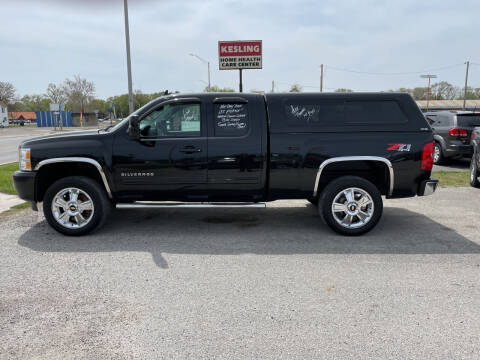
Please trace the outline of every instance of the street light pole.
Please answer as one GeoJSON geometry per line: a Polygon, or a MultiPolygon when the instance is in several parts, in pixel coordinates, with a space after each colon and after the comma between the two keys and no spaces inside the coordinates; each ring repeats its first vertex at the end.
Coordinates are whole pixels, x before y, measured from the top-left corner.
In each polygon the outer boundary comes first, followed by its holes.
{"type": "Polygon", "coordinates": [[[132,78],[131,67],[130,44],[129,28],[128,13],[128,0],[124,0],[124,6],[125,28],[126,47],[127,59],[127,67],[128,83],[129,113],[133,113],[134,109],[133,98],[133,93],[132,78]]]}
{"type": "Polygon", "coordinates": [[[428,112],[429,106],[430,93],[430,89],[431,79],[433,78],[437,78],[437,75],[427,74],[426,75],[422,75],[419,77],[423,78],[427,78],[428,80],[427,97],[426,111],[428,112]]]}
{"type": "Polygon", "coordinates": [[[207,90],[210,91],[211,87],[210,74],[210,62],[195,54],[191,53],[189,55],[193,57],[195,57],[202,62],[207,64],[208,72],[208,86],[207,90]]]}

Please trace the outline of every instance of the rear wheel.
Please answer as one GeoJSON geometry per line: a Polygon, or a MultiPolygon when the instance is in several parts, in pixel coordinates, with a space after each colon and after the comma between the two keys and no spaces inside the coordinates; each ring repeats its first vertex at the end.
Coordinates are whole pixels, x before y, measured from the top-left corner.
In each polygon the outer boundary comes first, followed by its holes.
{"type": "Polygon", "coordinates": [[[480,172],[476,163],[476,159],[475,153],[472,157],[470,165],[470,185],[473,187],[480,187],[480,183],[478,179],[480,175],[480,172]]]}
{"type": "Polygon", "coordinates": [[[320,215],[327,224],[335,231],[341,234],[353,236],[363,234],[373,229],[380,219],[383,211],[383,204],[380,193],[376,186],[369,181],[359,177],[353,176],[346,176],[337,179],[328,184],[323,191],[320,198],[318,210],[320,215]]]}
{"type": "Polygon", "coordinates": [[[73,236],[77,236],[84,235],[102,226],[109,214],[111,206],[103,188],[95,181],[87,177],[73,176],[65,178],[59,180],[49,187],[45,195],[43,203],[43,209],[45,217],[48,222],[54,229],[63,234],[73,236]]]}
{"type": "Polygon", "coordinates": [[[443,164],[445,160],[442,149],[441,145],[437,142],[435,142],[433,158],[434,158],[434,164],[438,165],[443,164]]]}

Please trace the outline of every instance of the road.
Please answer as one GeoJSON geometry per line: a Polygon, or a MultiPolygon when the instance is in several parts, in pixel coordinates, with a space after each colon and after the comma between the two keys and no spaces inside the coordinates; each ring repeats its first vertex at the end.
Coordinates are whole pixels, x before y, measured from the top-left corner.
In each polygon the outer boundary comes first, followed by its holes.
{"type": "Polygon", "coordinates": [[[29,211],[24,215],[1,220],[0,247],[0,357],[7,359],[42,358],[73,358],[210,359],[215,358],[260,359],[477,359],[480,352],[480,224],[480,190],[472,188],[441,188],[435,196],[385,201],[384,216],[376,229],[362,237],[342,237],[331,232],[317,217],[316,208],[304,201],[279,201],[269,204],[266,209],[204,209],[124,210],[115,212],[105,227],[96,234],[80,238],[63,237],[48,227],[42,216],[29,211]]]}
{"type": "MultiPolygon", "coordinates": [[[[30,138],[43,135],[60,133],[50,128],[22,127],[24,128],[6,128],[0,129],[0,164],[9,163],[18,161],[18,147],[21,142],[30,138]]],[[[78,131],[84,129],[75,128],[65,129],[62,131],[78,131]]]]}
{"type": "Polygon", "coordinates": [[[22,141],[27,139],[32,136],[14,136],[10,137],[0,136],[0,164],[8,163],[18,161],[18,146],[22,141]]]}

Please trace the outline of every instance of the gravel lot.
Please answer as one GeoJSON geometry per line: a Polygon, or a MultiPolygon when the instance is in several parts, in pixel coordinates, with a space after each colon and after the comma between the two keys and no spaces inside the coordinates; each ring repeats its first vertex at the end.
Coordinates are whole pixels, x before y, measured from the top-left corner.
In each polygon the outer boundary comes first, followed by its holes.
{"type": "Polygon", "coordinates": [[[321,223],[313,206],[303,201],[277,201],[265,209],[169,210],[117,211],[102,231],[83,238],[64,238],[49,228],[41,216],[29,211],[23,215],[0,220],[2,254],[0,261],[0,353],[1,359],[130,358],[156,359],[161,358],[222,358],[303,359],[307,358],[402,359],[479,359],[480,346],[480,190],[471,188],[441,188],[435,196],[387,201],[383,219],[377,228],[366,236],[355,238],[337,236],[321,223]]]}

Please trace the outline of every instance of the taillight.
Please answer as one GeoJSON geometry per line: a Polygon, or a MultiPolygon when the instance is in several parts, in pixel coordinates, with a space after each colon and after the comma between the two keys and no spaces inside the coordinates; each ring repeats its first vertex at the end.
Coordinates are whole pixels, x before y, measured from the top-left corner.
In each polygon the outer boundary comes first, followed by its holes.
{"type": "Polygon", "coordinates": [[[450,136],[455,137],[467,137],[468,135],[467,130],[463,129],[456,128],[452,128],[448,130],[450,131],[449,132],[450,136]]]}
{"type": "Polygon", "coordinates": [[[423,146],[422,153],[421,170],[430,171],[431,171],[433,167],[434,157],[433,159],[434,149],[434,142],[429,142],[431,143],[428,143],[423,146]]]}

